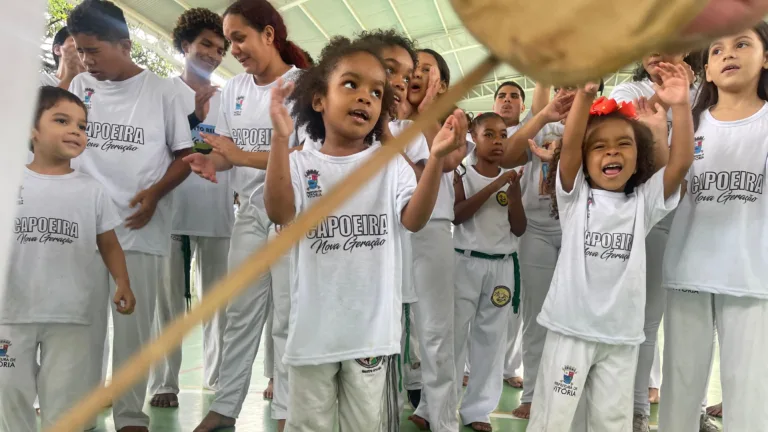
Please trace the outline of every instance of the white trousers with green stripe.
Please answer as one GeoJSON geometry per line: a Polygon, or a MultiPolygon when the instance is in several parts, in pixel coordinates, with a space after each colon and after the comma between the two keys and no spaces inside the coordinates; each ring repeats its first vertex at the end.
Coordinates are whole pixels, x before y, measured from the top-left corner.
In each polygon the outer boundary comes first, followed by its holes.
{"type": "MultiPolygon", "coordinates": [[[[461,378],[467,356],[468,335],[473,348],[469,353],[469,362],[473,369],[459,410],[462,424],[467,425],[475,422],[490,423],[490,415],[498,405],[503,389],[504,353],[506,349],[510,307],[514,307],[519,314],[519,270],[516,255],[501,259],[478,258],[456,253],[454,278],[455,282],[455,311],[454,315],[456,376],[461,378]]],[[[461,395],[462,381],[457,379],[456,388],[457,395],[461,395]]]]}

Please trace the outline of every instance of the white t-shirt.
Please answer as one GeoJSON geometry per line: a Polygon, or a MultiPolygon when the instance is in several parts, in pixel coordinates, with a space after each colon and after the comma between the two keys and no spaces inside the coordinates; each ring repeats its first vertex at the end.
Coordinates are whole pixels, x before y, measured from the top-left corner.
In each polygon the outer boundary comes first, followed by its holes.
{"type": "MultiPolygon", "coordinates": [[[[546,177],[551,165],[529,152],[529,161],[524,167],[523,176],[521,183],[523,198],[523,203],[528,223],[528,229],[546,234],[559,234],[561,230],[559,222],[551,215],[551,197],[550,192],[546,185],[546,177]]],[[[545,145],[552,145],[554,141],[561,139],[564,131],[564,126],[561,122],[547,123],[533,139],[540,148],[545,145]]]]}
{"type": "Polygon", "coordinates": [[[105,306],[92,304],[94,284],[88,276],[92,274],[88,269],[101,257],[95,253],[97,235],[113,229],[122,222],[112,201],[106,194],[100,184],[88,175],[75,171],[69,174],[52,176],[39,174],[25,168],[22,183],[17,200],[13,248],[10,258],[6,283],[0,286],[0,324],[55,323],[87,324],[91,322],[92,308],[105,306]]]}
{"type": "Polygon", "coordinates": [[[55,74],[46,72],[42,70],[39,75],[40,86],[52,86],[56,87],[60,84],[60,80],[56,76],[55,74]]]}
{"type": "Polygon", "coordinates": [[[663,168],[630,194],[591,189],[580,168],[571,193],[565,193],[558,171],[556,189],[559,214],[562,229],[562,247],[550,288],[541,311],[537,319],[538,323],[552,331],[565,335],[607,344],[636,345],[644,341],[644,327],[646,282],[646,266],[645,237],[656,223],[677,206],[680,191],[674,193],[664,201],[663,168]]]}
{"type": "MultiPolygon", "coordinates": [[[[510,254],[518,250],[519,239],[512,234],[508,216],[508,198],[506,192],[508,186],[504,185],[489,199],[479,209],[472,217],[460,224],[455,226],[453,234],[454,247],[458,249],[479,252],[487,254],[510,254]]],[[[496,177],[490,178],[479,174],[473,166],[469,166],[462,178],[464,192],[467,199],[476,194],[507,171],[502,169],[496,177]]]]}
{"type": "MultiPolygon", "coordinates": [[[[82,98],[89,110],[86,134],[88,138],[87,148],[74,162],[73,167],[92,176],[104,186],[107,193],[115,203],[123,220],[136,212],[140,206],[131,209],[128,204],[137,193],[150,187],[163,178],[174,159],[173,152],[190,148],[192,144],[186,109],[172,84],[149,71],[145,70],[135,76],[121,82],[99,81],[87,73],[80,74],[74,78],[70,87],[71,92],[82,98]]],[[[115,229],[123,249],[156,255],[165,256],[169,254],[172,211],[171,196],[165,196],[158,202],[154,215],[148,224],[139,230],[130,230],[121,225],[115,229]]]]}
{"type": "MultiPolygon", "coordinates": [[[[349,200],[303,237],[291,253],[291,304],[289,332],[284,362],[291,366],[324,364],[362,358],[396,354],[400,352],[402,297],[401,299],[402,269],[401,212],[409,201],[416,187],[415,173],[403,158],[395,158],[349,200]]],[[[305,212],[323,195],[372,156],[381,146],[375,144],[365,151],[347,157],[331,157],[307,148],[290,154],[291,177],[297,213],[305,212]]]]}
{"type": "Polygon", "coordinates": [[[764,194],[765,181],[768,168],[768,103],[760,111],[743,120],[724,122],[714,119],[709,111],[704,112],[695,135],[695,150],[694,161],[687,175],[687,190],[678,209],[671,228],[663,265],[664,286],[671,289],[699,291],[720,294],[768,299],[768,198],[764,194]]]}
{"type": "MultiPolygon", "coordinates": [[[[173,209],[172,234],[208,237],[230,237],[234,220],[232,212],[233,194],[229,184],[229,171],[216,173],[218,183],[213,183],[200,177],[193,173],[180,185],[173,192],[173,209]]],[[[213,134],[215,130],[220,108],[221,95],[218,91],[211,99],[209,113],[205,120],[191,131],[193,142],[203,142],[199,132],[213,134]]],[[[169,79],[180,96],[187,116],[195,110],[195,92],[179,76],[169,79]]]]}
{"type": "MultiPolygon", "coordinates": [[[[261,87],[255,83],[253,74],[241,73],[228,81],[222,93],[220,113],[216,127],[216,133],[230,138],[243,150],[249,152],[269,152],[272,138],[272,125],[269,110],[271,98],[271,90],[277,85],[277,81],[261,87]]],[[[266,171],[248,167],[233,167],[230,171],[230,185],[241,198],[241,203],[250,196],[250,203],[260,209],[264,209],[263,194],[263,187],[266,171]]],[[[283,81],[295,81],[302,70],[293,67],[282,76],[283,81]]]]}

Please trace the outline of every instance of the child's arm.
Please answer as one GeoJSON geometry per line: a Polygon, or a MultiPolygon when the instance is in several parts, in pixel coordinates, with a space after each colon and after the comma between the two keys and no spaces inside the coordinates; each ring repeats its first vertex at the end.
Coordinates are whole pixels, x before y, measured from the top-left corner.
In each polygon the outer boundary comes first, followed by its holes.
{"type": "Polygon", "coordinates": [[[429,220],[435,205],[443,171],[443,160],[466,137],[467,127],[466,118],[461,110],[456,110],[453,115],[449,116],[440,132],[435,138],[430,150],[430,156],[412,197],[401,213],[401,222],[405,228],[412,232],[416,232],[423,228],[429,220]]]}
{"type": "Polygon", "coordinates": [[[97,246],[101,256],[105,264],[116,284],[116,292],[113,301],[118,312],[125,315],[131,314],[135,308],[136,300],[130,286],[130,282],[124,253],[116,235],[114,230],[110,230],[97,235],[97,246]]]}
{"type": "Polygon", "coordinates": [[[561,185],[564,192],[568,193],[572,191],[577,174],[582,167],[582,149],[586,131],[590,108],[593,100],[598,88],[597,84],[589,84],[583,89],[579,89],[576,95],[571,109],[567,119],[561,147],[560,158],[558,166],[562,184],[561,185]]]}
{"type": "Polygon", "coordinates": [[[504,154],[500,165],[504,168],[514,168],[525,164],[528,160],[527,152],[528,146],[528,140],[532,139],[543,129],[546,124],[562,120],[568,113],[571,109],[571,105],[574,99],[572,97],[558,96],[546,105],[546,107],[519,128],[505,143],[504,154]]]}
{"type": "Polygon", "coordinates": [[[510,183],[506,192],[508,200],[508,218],[511,231],[515,236],[520,237],[524,234],[527,228],[527,220],[522,202],[522,195],[520,181],[523,175],[523,170],[522,168],[515,178],[510,179],[510,183]]]}
{"type": "Polygon", "coordinates": [[[667,117],[666,112],[659,103],[655,105],[655,110],[650,106],[650,101],[643,97],[637,99],[633,102],[636,108],[638,120],[650,128],[654,139],[654,172],[660,169],[667,165],[669,154],[668,132],[667,117]]]}
{"type": "Polygon", "coordinates": [[[541,82],[537,82],[535,86],[531,107],[531,116],[534,116],[544,109],[548,105],[550,101],[550,96],[551,86],[545,85],[541,82]]]}
{"type": "Polygon", "coordinates": [[[469,219],[480,209],[482,205],[502,188],[506,184],[516,177],[516,171],[510,170],[499,177],[472,196],[467,198],[463,186],[461,179],[457,177],[454,183],[455,190],[454,217],[453,224],[457,225],[461,224],[469,219]]]}
{"type": "Polygon", "coordinates": [[[278,80],[277,86],[272,89],[270,111],[273,127],[272,141],[269,155],[269,162],[266,166],[266,178],[264,188],[264,199],[266,212],[272,222],[279,225],[286,225],[294,219],[296,213],[294,193],[291,178],[288,143],[290,135],[293,131],[293,122],[284,104],[284,100],[293,90],[293,82],[283,85],[283,80],[278,80]]]}
{"type": "Polygon", "coordinates": [[[679,189],[694,159],[694,138],[693,121],[690,104],[688,75],[685,67],[679,64],[675,65],[662,63],[659,67],[663,82],[663,86],[655,86],[656,94],[663,101],[671,107],[673,125],[669,157],[664,174],[664,197],[665,201],[679,189]]]}

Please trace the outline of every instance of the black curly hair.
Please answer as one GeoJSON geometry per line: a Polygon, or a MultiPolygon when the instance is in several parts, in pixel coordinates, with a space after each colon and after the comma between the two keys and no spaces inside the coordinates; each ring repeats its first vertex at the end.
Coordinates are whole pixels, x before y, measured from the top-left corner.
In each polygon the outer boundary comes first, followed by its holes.
{"type": "MultiPolygon", "coordinates": [[[[587,126],[587,130],[600,124],[607,120],[614,119],[621,119],[629,123],[633,130],[637,147],[637,161],[636,166],[637,172],[630,177],[625,186],[624,192],[628,194],[632,193],[636,187],[648,181],[656,171],[654,156],[654,140],[652,132],[649,128],[637,120],[628,118],[617,112],[601,116],[595,115],[590,116],[587,126]]],[[[560,156],[560,146],[556,146],[554,150],[553,160],[549,163],[550,168],[547,173],[546,184],[551,196],[551,216],[556,219],[559,219],[556,193],[556,177],[560,156]]],[[[583,163],[583,169],[586,175],[586,168],[583,163]]]]}
{"type": "MultiPolygon", "coordinates": [[[[699,79],[703,72],[703,64],[701,52],[697,51],[688,54],[684,57],[683,61],[691,67],[694,73],[695,79],[699,79]]],[[[650,79],[650,74],[646,71],[642,61],[642,59],[636,66],[632,73],[632,81],[637,82],[642,81],[646,79],[650,79]]],[[[695,85],[692,81],[691,86],[695,85]]]]}
{"type": "Polygon", "coordinates": [[[222,18],[211,10],[203,8],[193,8],[186,11],[178,17],[176,25],[172,32],[173,38],[173,46],[179,53],[184,54],[182,46],[182,42],[192,43],[205,30],[209,30],[213,32],[224,40],[225,51],[229,50],[230,42],[226,38],[223,32],[222,18]]]}
{"type": "Polygon", "coordinates": [[[71,35],[84,34],[95,36],[101,41],[116,42],[123,40],[130,39],[130,35],[128,27],[123,11],[117,6],[111,2],[104,0],[84,0],[71,11],[67,19],[67,27],[71,35]]]}
{"type": "Polygon", "coordinates": [[[373,46],[379,56],[381,56],[380,49],[384,47],[399,46],[406,50],[411,58],[415,68],[418,63],[418,56],[414,42],[405,36],[393,29],[379,29],[375,30],[361,32],[357,36],[357,41],[369,44],[373,46]]]}
{"type": "MultiPolygon", "coordinates": [[[[359,53],[368,53],[377,59],[384,69],[384,64],[378,54],[378,47],[360,40],[352,41],[344,37],[338,36],[333,38],[323,49],[317,64],[303,72],[296,81],[294,90],[288,98],[288,102],[292,105],[291,110],[291,116],[295,119],[297,127],[306,126],[307,135],[314,141],[323,142],[325,138],[325,126],[322,114],[313,110],[313,100],[316,94],[326,95],[328,90],[328,79],[339,63],[344,58],[359,53]]],[[[365,143],[370,144],[375,140],[380,140],[383,133],[385,115],[381,115],[370,133],[365,138],[365,143]]],[[[389,112],[394,104],[394,95],[392,90],[386,82],[382,101],[381,114],[389,112]]]]}

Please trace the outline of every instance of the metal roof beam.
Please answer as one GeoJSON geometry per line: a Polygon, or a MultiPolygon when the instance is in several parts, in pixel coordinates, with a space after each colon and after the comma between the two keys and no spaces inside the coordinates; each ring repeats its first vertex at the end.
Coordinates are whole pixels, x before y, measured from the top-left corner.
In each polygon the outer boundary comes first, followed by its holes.
{"type": "Polygon", "coordinates": [[[399,12],[396,7],[393,1],[394,0],[388,0],[389,4],[404,32],[409,39],[413,39],[410,34],[401,17],[399,12]]]}
{"type": "MultiPolygon", "coordinates": [[[[455,49],[454,43],[452,39],[449,34],[448,39],[455,60],[459,68],[462,78],[465,75],[463,67],[455,49]]],[[[433,0],[434,5],[438,14],[439,18],[445,33],[448,35],[449,33],[446,23],[439,5],[437,0],[433,0]]]]}
{"type": "Polygon", "coordinates": [[[326,40],[330,40],[329,36],[316,20],[309,12],[302,3],[298,7],[300,8],[305,15],[313,24],[317,29],[326,39],[326,40]]]}
{"type": "Polygon", "coordinates": [[[354,10],[349,3],[348,0],[342,0],[343,3],[346,7],[349,12],[361,28],[363,30],[367,30],[366,28],[354,10]]]}

